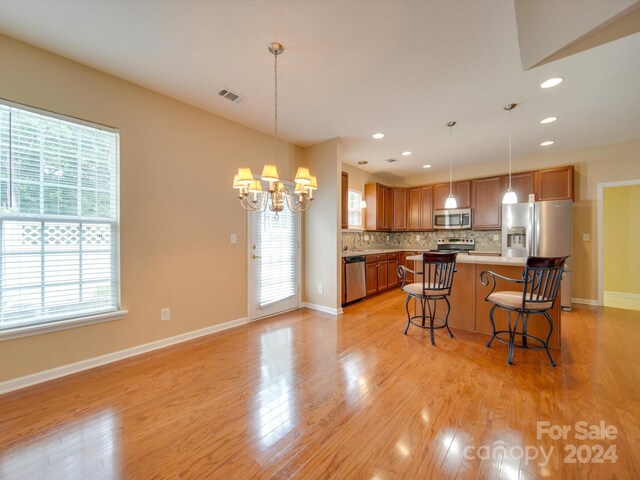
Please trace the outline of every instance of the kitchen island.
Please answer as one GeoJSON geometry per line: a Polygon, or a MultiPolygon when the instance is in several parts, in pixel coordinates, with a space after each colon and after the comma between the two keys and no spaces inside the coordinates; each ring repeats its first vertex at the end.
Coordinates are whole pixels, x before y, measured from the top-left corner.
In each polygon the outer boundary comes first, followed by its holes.
{"type": "MultiPolygon", "coordinates": [[[[491,335],[492,331],[489,315],[492,304],[484,300],[493,285],[484,286],[480,281],[480,273],[484,270],[490,270],[498,274],[511,278],[521,278],[526,258],[501,257],[466,255],[458,255],[456,262],[456,271],[450,296],[451,310],[449,317],[449,327],[482,334],[491,335]]],[[[558,294],[558,300],[549,312],[553,320],[553,330],[549,343],[550,348],[561,349],[561,323],[560,294],[558,294]]],[[[544,339],[548,333],[548,324],[543,315],[537,314],[529,317],[529,333],[544,339]]],[[[506,329],[507,315],[504,310],[496,309],[494,316],[497,331],[506,329]]],[[[517,291],[521,285],[508,282],[498,279],[495,291],[506,290],[517,291]]],[[[415,271],[422,271],[422,255],[412,255],[406,259],[414,262],[415,271]]],[[[445,304],[438,304],[438,316],[447,309],[445,304]]],[[[421,275],[414,281],[422,281],[421,275]]],[[[515,319],[514,313],[511,319],[515,319]]]]}

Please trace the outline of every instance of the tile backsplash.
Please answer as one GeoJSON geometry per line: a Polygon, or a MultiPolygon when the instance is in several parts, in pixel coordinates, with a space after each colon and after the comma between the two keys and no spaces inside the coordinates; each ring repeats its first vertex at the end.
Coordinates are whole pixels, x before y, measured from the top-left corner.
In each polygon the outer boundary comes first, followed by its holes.
{"type": "Polygon", "coordinates": [[[405,248],[409,250],[416,248],[423,249],[437,249],[437,239],[448,238],[474,238],[476,243],[475,248],[477,250],[501,252],[501,231],[481,231],[465,230],[456,232],[448,231],[420,232],[342,232],[342,250],[346,246],[348,251],[362,251],[367,249],[386,248],[405,248]]]}

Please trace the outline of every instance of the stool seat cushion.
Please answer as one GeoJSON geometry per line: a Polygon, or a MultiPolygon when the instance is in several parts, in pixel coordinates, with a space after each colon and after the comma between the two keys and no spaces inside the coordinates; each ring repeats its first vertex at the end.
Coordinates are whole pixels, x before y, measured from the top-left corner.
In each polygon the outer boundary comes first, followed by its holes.
{"type": "Polygon", "coordinates": [[[405,285],[402,289],[403,292],[413,295],[423,295],[427,296],[432,295],[443,295],[448,293],[448,289],[442,289],[444,288],[437,289],[441,286],[437,284],[424,284],[425,289],[423,290],[423,282],[418,282],[405,285]]]}
{"type": "MultiPolygon", "coordinates": [[[[522,308],[523,291],[500,291],[490,294],[487,300],[500,306],[503,306],[509,308],[522,308]]],[[[541,310],[550,309],[552,306],[552,301],[547,301],[537,302],[527,301],[525,304],[525,310],[541,310]]]]}

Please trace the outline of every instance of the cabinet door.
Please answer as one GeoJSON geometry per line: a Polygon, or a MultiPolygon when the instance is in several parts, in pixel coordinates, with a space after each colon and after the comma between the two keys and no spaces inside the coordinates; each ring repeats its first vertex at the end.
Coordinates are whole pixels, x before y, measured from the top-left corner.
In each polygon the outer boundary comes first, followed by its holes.
{"type": "Polygon", "coordinates": [[[407,231],[407,189],[401,188],[393,188],[393,220],[392,229],[395,231],[407,231]]]}
{"type": "Polygon", "coordinates": [[[384,187],[385,191],[384,192],[385,196],[384,211],[384,230],[390,230],[393,225],[393,189],[388,187],[384,187]]]}
{"type": "Polygon", "coordinates": [[[408,230],[413,231],[419,230],[422,228],[421,219],[421,188],[413,188],[408,190],[408,211],[407,215],[408,223],[408,230]]]}
{"type": "Polygon", "coordinates": [[[425,186],[420,188],[420,206],[421,230],[429,231],[433,229],[433,186],[425,186]]]}
{"type": "Polygon", "coordinates": [[[387,275],[388,275],[387,261],[377,262],[377,283],[378,291],[382,291],[388,289],[388,279],[387,275]]]}
{"type": "Polygon", "coordinates": [[[364,217],[364,224],[365,230],[378,230],[377,222],[378,202],[378,184],[371,184],[365,184],[364,191],[364,198],[367,204],[367,208],[363,211],[364,217]]]}
{"type": "Polygon", "coordinates": [[[449,194],[449,182],[444,184],[437,184],[433,186],[433,209],[444,209],[446,200],[449,194]]]}
{"type": "Polygon", "coordinates": [[[377,293],[378,290],[377,285],[377,263],[367,263],[365,266],[365,270],[366,292],[367,296],[377,293]]]}
{"type": "Polygon", "coordinates": [[[386,194],[387,190],[385,186],[377,184],[376,205],[376,230],[382,230],[386,229],[385,218],[386,218],[385,213],[386,194]]]}
{"type": "Polygon", "coordinates": [[[473,226],[477,229],[501,229],[502,183],[502,176],[477,179],[472,180],[472,198],[473,218],[473,226]]]}
{"type": "Polygon", "coordinates": [[[348,175],[346,172],[342,172],[341,198],[341,226],[343,229],[348,228],[348,175]]]}
{"type": "Polygon", "coordinates": [[[471,208],[471,180],[453,182],[453,192],[456,199],[458,208],[471,208]]]}
{"type": "MultiPolygon", "coordinates": [[[[534,172],[521,172],[512,174],[511,181],[512,185],[512,189],[516,194],[518,203],[527,203],[529,200],[529,194],[534,194],[535,192],[534,172]]],[[[508,190],[509,182],[509,175],[503,175],[503,195],[508,190]]]]}
{"type": "Polygon", "coordinates": [[[398,264],[398,259],[394,259],[387,262],[387,284],[389,288],[395,287],[399,285],[399,280],[397,272],[399,263],[398,264]]]}
{"type": "Polygon", "coordinates": [[[559,200],[568,199],[573,200],[573,166],[541,170],[536,172],[536,201],[553,200],[559,200]]]}

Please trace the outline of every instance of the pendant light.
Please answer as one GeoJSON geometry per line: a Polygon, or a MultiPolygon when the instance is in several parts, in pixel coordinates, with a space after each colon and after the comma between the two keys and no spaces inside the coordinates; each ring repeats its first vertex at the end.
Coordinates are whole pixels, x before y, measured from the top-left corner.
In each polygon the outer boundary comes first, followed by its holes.
{"type": "Polygon", "coordinates": [[[507,190],[503,197],[502,204],[514,204],[518,202],[516,193],[512,189],[512,132],[511,111],[516,108],[517,104],[513,103],[507,105],[502,108],[509,112],[509,134],[508,138],[509,148],[509,185],[507,190]]]}
{"type": "Polygon", "coordinates": [[[457,202],[452,192],[452,162],[453,148],[452,127],[457,123],[454,121],[450,121],[445,124],[450,130],[450,147],[449,170],[449,175],[450,191],[448,196],[445,202],[444,209],[453,209],[457,208],[457,202]]]}

